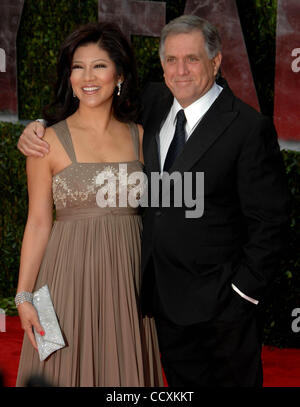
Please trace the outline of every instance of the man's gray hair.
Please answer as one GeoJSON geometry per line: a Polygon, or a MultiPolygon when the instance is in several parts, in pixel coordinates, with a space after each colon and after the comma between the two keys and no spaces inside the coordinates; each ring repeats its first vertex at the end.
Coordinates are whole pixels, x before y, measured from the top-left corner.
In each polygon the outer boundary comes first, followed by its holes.
{"type": "Polygon", "coordinates": [[[169,22],[162,30],[160,39],[159,54],[162,61],[164,58],[164,49],[165,41],[168,36],[173,35],[185,33],[189,33],[195,31],[200,31],[204,37],[206,50],[209,58],[214,58],[221,50],[221,39],[217,29],[210,23],[206,20],[200,17],[193,15],[183,15],[169,22]]]}

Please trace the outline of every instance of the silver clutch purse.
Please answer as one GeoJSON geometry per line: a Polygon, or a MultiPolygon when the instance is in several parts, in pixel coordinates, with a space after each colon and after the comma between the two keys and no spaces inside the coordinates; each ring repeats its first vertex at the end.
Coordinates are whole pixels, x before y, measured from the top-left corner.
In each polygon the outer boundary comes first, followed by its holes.
{"type": "Polygon", "coordinates": [[[46,335],[42,336],[34,329],[34,333],[38,348],[39,357],[41,361],[45,360],[50,354],[64,347],[65,344],[56,315],[54,309],[51,298],[49,290],[47,285],[45,285],[33,293],[33,304],[37,311],[40,322],[46,335]]]}

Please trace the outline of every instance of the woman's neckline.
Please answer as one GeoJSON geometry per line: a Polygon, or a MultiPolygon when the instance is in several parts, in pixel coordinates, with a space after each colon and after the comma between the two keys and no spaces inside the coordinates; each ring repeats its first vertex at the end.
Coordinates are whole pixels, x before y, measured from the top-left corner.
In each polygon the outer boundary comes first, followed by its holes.
{"type": "MultiPolygon", "coordinates": [[[[110,164],[127,163],[141,161],[138,159],[126,161],[106,161],[86,162],[81,162],[77,160],[77,158],[73,141],[70,130],[69,125],[66,118],[65,120],[64,118],[64,123],[71,143],[71,147],[73,151],[73,155],[75,160],[71,162],[74,162],[80,164],[99,164],[106,163],[110,164]]],[[[131,136],[132,138],[132,135],[130,125],[131,124],[127,123],[128,128],[131,136]]],[[[133,138],[132,141],[133,143],[133,138]]]]}
{"type": "Polygon", "coordinates": [[[59,175],[70,167],[76,165],[106,165],[123,164],[140,163],[142,167],[144,165],[141,161],[136,159],[137,160],[123,161],[114,161],[108,162],[104,161],[100,162],[72,162],[64,168],[52,176],[52,178],[53,178],[59,175]]]}

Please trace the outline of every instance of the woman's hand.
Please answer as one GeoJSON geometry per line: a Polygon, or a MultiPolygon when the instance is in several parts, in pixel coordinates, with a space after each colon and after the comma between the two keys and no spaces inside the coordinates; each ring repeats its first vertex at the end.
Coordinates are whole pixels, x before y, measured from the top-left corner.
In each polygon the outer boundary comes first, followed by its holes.
{"type": "Polygon", "coordinates": [[[30,341],[35,349],[37,350],[38,349],[37,345],[33,331],[33,328],[42,336],[46,335],[45,334],[44,330],[40,324],[37,312],[35,308],[31,303],[26,301],[19,305],[18,306],[18,311],[21,322],[22,329],[25,331],[28,336],[30,341]]]}

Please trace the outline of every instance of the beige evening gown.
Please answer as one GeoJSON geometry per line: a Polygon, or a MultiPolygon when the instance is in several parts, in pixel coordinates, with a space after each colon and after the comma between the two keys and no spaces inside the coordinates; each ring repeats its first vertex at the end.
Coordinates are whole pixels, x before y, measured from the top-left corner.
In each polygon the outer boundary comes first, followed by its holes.
{"type": "MultiPolygon", "coordinates": [[[[56,217],[34,289],[35,291],[47,283],[60,325],[67,346],[55,352],[42,362],[25,333],[21,354],[16,386],[24,386],[28,377],[34,374],[40,374],[54,386],[163,386],[161,365],[154,320],[147,317],[142,319],[139,308],[141,238],[142,224],[138,208],[129,207],[102,208],[97,205],[96,196],[100,186],[95,180],[100,173],[108,178],[114,175],[118,177],[120,169],[129,175],[136,171],[143,172],[143,166],[139,159],[139,140],[137,127],[134,123],[129,124],[137,160],[120,163],[77,163],[70,133],[66,121],[62,121],[53,126],[60,141],[71,159],[72,163],[53,177],[53,197],[56,209],[56,217]]],[[[122,185],[121,181],[117,186],[127,188],[126,195],[135,185],[122,185]]],[[[111,180],[106,183],[109,192],[111,180]]]]}

